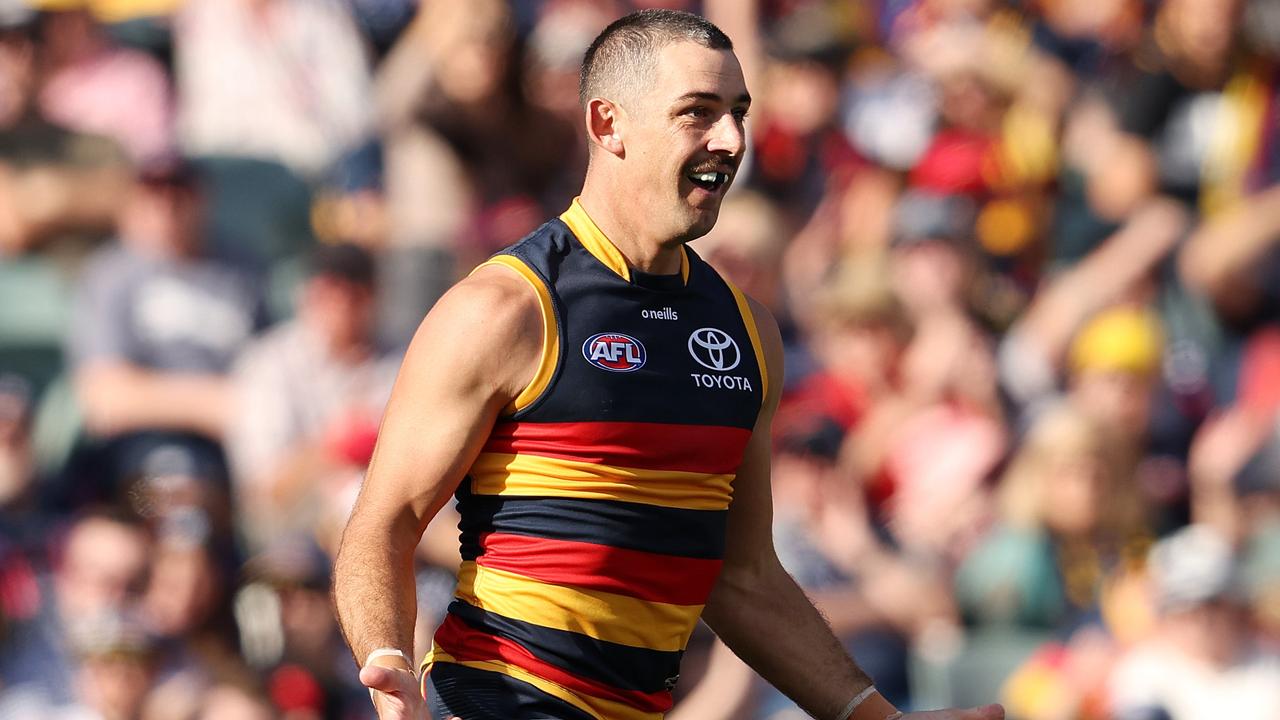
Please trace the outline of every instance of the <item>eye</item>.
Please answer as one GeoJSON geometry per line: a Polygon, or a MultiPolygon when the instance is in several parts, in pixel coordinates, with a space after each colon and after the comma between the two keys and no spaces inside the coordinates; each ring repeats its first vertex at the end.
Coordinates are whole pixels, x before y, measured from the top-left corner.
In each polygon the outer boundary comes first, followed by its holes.
{"type": "Polygon", "coordinates": [[[736,108],[731,112],[736,121],[741,124],[745,122],[749,115],[749,111],[745,108],[736,108]]]}
{"type": "Polygon", "coordinates": [[[710,110],[704,106],[692,106],[685,110],[684,114],[691,117],[699,119],[704,119],[710,117],[710,110]]]}

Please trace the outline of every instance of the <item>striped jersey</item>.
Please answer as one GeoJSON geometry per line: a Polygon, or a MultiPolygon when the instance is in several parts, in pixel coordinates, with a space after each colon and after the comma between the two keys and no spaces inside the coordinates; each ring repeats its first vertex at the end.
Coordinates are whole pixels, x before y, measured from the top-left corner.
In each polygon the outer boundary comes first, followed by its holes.
{"type": "Polygon", "coordinates": [[[682,654],[720,570],[724,550],[726,517],[737,471],[767,390],[762,348],[745,297],[686,247],[679,275],[652,275],[633,270],[576,201],[567,211],[487,262],[506,265],[527,280],[539,297],[544,326],[543,353],[533,380],[501,417],[457,492],[463,558],[456,595],[424,664],[450,662],[521,679],[601,720],[657,720],[669,708],[682,654]]]}

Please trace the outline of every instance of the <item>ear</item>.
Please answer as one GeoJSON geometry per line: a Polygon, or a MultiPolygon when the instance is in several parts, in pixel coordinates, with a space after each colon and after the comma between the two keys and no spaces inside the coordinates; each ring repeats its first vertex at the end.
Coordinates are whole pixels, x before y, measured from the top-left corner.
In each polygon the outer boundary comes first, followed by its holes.
{"type": "Polygon", "coordinates": [[[588,102],[586,110],[586,126],[590,141],[607,152],[621,158],[626,154],[622,136],[623,112],[621,108],[611,101],[600,98],[593,98],[588,102]]]}

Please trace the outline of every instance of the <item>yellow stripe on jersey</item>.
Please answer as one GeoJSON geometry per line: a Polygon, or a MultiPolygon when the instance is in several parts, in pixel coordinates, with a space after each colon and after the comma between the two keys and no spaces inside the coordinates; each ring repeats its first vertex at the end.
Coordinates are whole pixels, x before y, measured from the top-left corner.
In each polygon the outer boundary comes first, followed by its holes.
{"type": "Polygon", "coordinates": [[[518,574],[477,565],[473,560],[460,564],[456,597],[474,606],[498,615],[544,627],[572,632],[607,642],[660,651],[683,651],[704,606],[659,603],[611,593],[543,583],[518,574]]]}
{"type": "Polygon", "coordinates": [[[500,255],[492,258],[479,266],[500,265],[507,267],[520,274],[537,293],[543,324],[543,340],[541,356],[535,374],[529,383],[506,409],[508,414],[512,414],[530,405],[546,390],[556,371],[559,354],[559,334],[554,309],[550,295],[545,283],[522,260],[510,255],[500,255]]]}
{"type": "MultiPolygon", "coordinates": [[[[429,661],[424,660],[423,667],[435,663],[446,662],[505,675],[525,682],[552,696],[557,698],[600,720],[610,720],[611,716],[603,716],[598,713],[581,697],[558,684],[535,675],[521,668],[499,660],[479,661],[459,661],[433,644],[433,648],[428,655],[429,661]]],[[[641,717],[645,718],[654,717],[631,708],[626,708],[637,718],[641,717]]]]}
{"type": "Polygon", "coordinates": [[[722,510],[727,508],[731,499],[734,474],[709,474],[692,472],[634,469],[544,456],[495,453],[482,453],[471,466],[472,492],[482,495],[508,495],[602,499],[695,510],[722,510]]]}
{"type": "Polygon", "coordinates": [[[608,268],[627,281],[631,279],[629,266],[624,256],[608,239],[588,215],[580,203],[580,199],[575,197],[570,207],[560,215],[560,219],[567,225],[586,250],[608,268]]]}
{"type": "Polygon", "coordinates": [[[435,662],[446,662],[476,669],[499,673],[525,682],[550,695],[567,703],[600,720],[661,720],[663,715],[659,713],[649,713],[624,704],[598,697],[577,694],[558,684],[533,674],[522,668],[500,660],[478,661],[459,661],[437,647],[433,647],[431,654],[435,662]]]}
{"type": "Polygon", "coordinates": [[[745,295],[731,282],[725,277],[725,282],[732,292],[750,338],[760,372],[760,377],[762,397],[762,402],[767,402],[768,394],[768,373],[763,348],[755,318],[745,295]]]}
{"type": "MultiPolygon", "coordinates": [[[[586,250],[609,269],[627,281],[631,282],[631,269],[625,257],[588,215],[580,203],[580,198],[575,198],[569,208],[559,218],[567,225],[586,250]]],[[[690,266],[686,250],[682,245],[680,272],[683,280],[686,284],[689,278],[690,266]]]]}

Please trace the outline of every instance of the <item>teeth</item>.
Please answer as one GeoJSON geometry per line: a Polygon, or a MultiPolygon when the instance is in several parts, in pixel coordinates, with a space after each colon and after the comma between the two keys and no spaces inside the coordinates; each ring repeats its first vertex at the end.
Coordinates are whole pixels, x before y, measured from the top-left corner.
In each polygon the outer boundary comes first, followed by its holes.
{"type": "Polygon", "coordinates": [[[726,177],[724,174],[715,172],[709,172],[707,173],[700,173],[691,175],[692,178],[700,182],[711,183],[718,183],[723,181],[726,177]]]}

